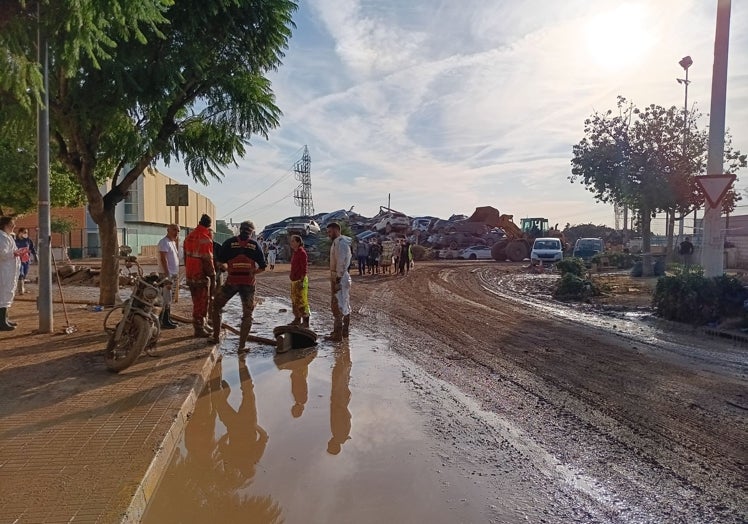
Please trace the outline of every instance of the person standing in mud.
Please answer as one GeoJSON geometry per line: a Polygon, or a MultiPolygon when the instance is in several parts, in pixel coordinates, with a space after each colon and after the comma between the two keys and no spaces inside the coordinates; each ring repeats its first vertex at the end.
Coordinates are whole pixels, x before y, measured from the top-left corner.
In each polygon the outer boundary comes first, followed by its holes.
{"type": "Polygon", "coordinates": [[[290,293],[294,318],[290,325],[300,325],[309,329],[310,309],[308,298],[308,256],[303,244],[301,236],[297,235],[292,235],[290,242],[290,246],[292,251],[291,262],[291,267],[289,275],[291,283],[290,293]]]}
{"type": "Polygon", "coordinates": [[[160,324],[162,329],[174,329],[178,325],[172,321],[170,316],[170,312],[174,290],[178,288],[179,258],[178,245],[177,245],[180,229],[177,224],[172,223],[167,228],[166,236],[161,239],[158,243],[158,259],[159,277],[162,279],[168,277],[173,284],[162,287],[162,297],[163,305],[160,317],[160,324]]]}
{"type": "Polygon", "coordinates": [[[221,246],[219,259],[222,269],[227,270],[227,277],[225,283],[217,290],[213,299],[211,318],[214,330],[211,342],[218,344],[219,340],[222,312],[224,307],[232,297],[238,293],[241,299],[242,307],[242,317],[239,336],[239,352],[246,352],[246,343],[251,329],[253,317],[255,289],[255,276],[265,270],[266,262],[261,246],[252,237],[255,227],[253,222],[245,221],[240,224],[240,234],[225,241],[221,246]]]}
{"type": "Polygon", "coordinates": [[[401,275],[405,275],[409,272],[410,266],[410,244],[408,240],[404,238],[401,248],[399,263],[399,272],[401,275]]]}
{"type": "Polygon", "coordinates": [[[339,454],[342,446],[350,437],[352,416],[349,410],[351,396],[350,385],[350,374],[352,366],[349,347],[345,345],[336,351],[331,380],[330,415],[331,438],[328,442],[327,452],[333,455],[339,454]]]}
{"type": "Polygon", "coordinates": [[[20,267],[20,258],[22,251],[17,248],[15,241],[12,235],[15,225],[15,220],[11,217],[3,215],[0,219],[0,331],[10,331],[16,329],[16,324],[8,319],[8,312],[12,304],[18,282],[18,278],[20,267]]]}
{"type": "Polygon", "coordinates": [[[273,271],[275,264],[277,256],[277,247],[275,242],[271,242],[267,249],[267,263],[270,271],[273,271]]]}
{"type": "Polygon", "coordinates": [[[194,336],[204,338],[210,337],[212,333],[206,326],[206,317],[208,313],[208,304],[215,285],[215,270],[213,262],[213,242],[211,228],[212,220],[207,214],[203,214],[197,227],[187,235],[183,243],[184,250],[186,279],[191,294],[193,305],[193,320],[194,336]]]}
{"type": "Polygon", "coordinates": [[[330,255],[331,308],[334,322],[333,331],[325,337],[327,340],[338,341],[348,337],[349,331],[351,307],[350,302],[350,294],[351,278],[348,272],[352,256],[350,238],[341,234],[341,226],[337,222],[332,222],[327,225],[327,236],[331,240],[330,255]]]}
{"type": "Polygon", "coordinates": [[[367,269],[368,256],[369,252],[369,245],[367,242],[360,240],[357,244],[356,250],[356,254],[358,266],[358,272],[359,276],[364,275],[367,269]]]}
{"type": "Polygon", "coordinates": [[[22,251],[19,257],[20,261],[20,270],[18,278],[17,291],[19,295],[25,294],[25,285],[29,270],[31,260],[37,258],[34,243],[29,237],[28,228],[22,227],[18,229],[15,240],[16,248],[22,251]]]}

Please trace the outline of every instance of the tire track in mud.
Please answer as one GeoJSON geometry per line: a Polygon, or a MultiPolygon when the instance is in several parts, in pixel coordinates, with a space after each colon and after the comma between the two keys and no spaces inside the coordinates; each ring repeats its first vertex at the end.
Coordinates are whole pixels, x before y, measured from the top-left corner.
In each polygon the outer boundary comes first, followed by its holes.
{"type": "MultiPolygon", "coordinates": [[[[693,359],[675,357],[652,341],[638,341],[551,314],[559,306],[538,308],[516,292],[504,297],[493,285],[511,278],[516,266],[466,263],[420,264],[408,277],[356,277],[352,290],[355,327],[389,337],[393,348],[476,400],[488,411],[508,420],[573,471],[581,471],[602,485],[585,493],[612,519],[637,522],[698,521],[740,522],[745,520],[746,502],[744,475],[746,448],[745,414],[728,405],[726,399],[745,404],[745,382],[734,369],[708,358],[725,354],[705,350],[708,373],[693,359]],[[718,438],[716,428],[725,433],[718,438]]],[[[329,317],[329,295],[325,278],[313,277],[313,307],[329,317]]],[[[286,294],[287,276],[283,286],[274,284],[278,294],[286,294]]],[[[738,351],[730,350],[727,358],[739,362],[738,351]]]]}

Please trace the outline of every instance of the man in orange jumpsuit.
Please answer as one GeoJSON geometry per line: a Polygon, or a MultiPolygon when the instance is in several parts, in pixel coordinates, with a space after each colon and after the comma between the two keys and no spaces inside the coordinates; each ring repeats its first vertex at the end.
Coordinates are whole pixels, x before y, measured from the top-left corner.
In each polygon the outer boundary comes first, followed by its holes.
{"type": "Polygon", "coordinates": [[[210,337],[212,333],[206,326],[206,318],[208,311],[208,304],[215,282],[215,269],[213,261],[213,238],[210,229],[213,220],[207,215],[203,213],[197,227],[187,235],[183,243],[185,262],[186,280],[191,294],[193,305],[193,318],[194,336],[205,338],[210,337]]]}

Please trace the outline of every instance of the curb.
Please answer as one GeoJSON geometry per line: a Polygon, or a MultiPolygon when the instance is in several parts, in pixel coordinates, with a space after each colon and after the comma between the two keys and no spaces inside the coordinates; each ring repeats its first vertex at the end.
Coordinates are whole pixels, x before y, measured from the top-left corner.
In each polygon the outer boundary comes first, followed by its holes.
{"type": "Polygon", "coordinates": [[[215,344],[205,361],[176,417],[157,450],[143,478],[138,485],[130,503],[122,516],[121,523],[134,524],[141,522],[148,504],[153,496],[166,469],[189,420],[194,411],[197,400],[207,383],[216,363],[221,357],[219,349],[221,344],[215,344]]]}

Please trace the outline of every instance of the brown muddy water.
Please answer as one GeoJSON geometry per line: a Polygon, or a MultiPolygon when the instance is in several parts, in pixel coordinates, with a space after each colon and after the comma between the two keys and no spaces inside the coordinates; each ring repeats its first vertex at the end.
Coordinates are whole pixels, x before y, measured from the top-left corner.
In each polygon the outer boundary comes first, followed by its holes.
{"type": "MultiPolygon", "coordinates": [[[[537,472],[547,466],[522,457],[527,448],[510,428],[500,439],[485,429],[471,428],[480,417],[444,385],[427,376],[419,368],[390,351],[386,336],[366,335],[353,327],[349,342],[322,343],[310,350],[294,350],[278,356],[273,348],[252,343],[249,355],[236,355],[237,337],[227,336],[222,345],[223,359],[219,361],[142,521],[146,523],[196,522],[311,523],[381,523],[542,522],[553,504],[555,481],[537,472]]],[[[289,307],[279,299],[267,299],[255,309],[255,334],[271,337],[272,327],[291,316],[278,310],[289,307]]],[[[321,312],[311,323],[320,334],[329,329],[329,313],[321,312]]],[[[229,323],[238,324],[236,308],[226,316],[229,323]]]]}

